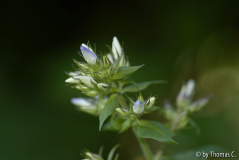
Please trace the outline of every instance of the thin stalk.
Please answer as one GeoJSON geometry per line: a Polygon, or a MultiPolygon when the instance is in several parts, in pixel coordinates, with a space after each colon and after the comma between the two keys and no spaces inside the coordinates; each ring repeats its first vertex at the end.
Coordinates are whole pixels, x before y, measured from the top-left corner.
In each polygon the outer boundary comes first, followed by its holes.
{"type": "Polygon", "coordinates": [[[145,139],[141,138],[140,139],[137,135],[134,127],[132,127],[133,132],[135,136],[136,137],[142,151],[146,160],[153,160],[153,156],[152,152],[149,147],[145,139]]]}

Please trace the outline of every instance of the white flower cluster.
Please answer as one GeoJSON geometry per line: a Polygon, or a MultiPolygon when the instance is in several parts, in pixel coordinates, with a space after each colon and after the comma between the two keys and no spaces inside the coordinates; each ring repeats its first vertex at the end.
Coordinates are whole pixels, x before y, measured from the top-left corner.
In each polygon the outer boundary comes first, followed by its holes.
{"type": "Polygon", "coordinates": [[[115,36],[113,39],[112,47],[112,51],[106,55],[100,56],[102,57],[97,56],[96,52],[89,46],[91,45],[82,44],[80,48],[82,54],[84,58],[87,63],[74,60],[75,64],[78,66],[78,70],[74,72],[70,72],[67,74],[71,77],[64,82],[68,83],[73,84],[73,87],[79,90],[84,94],[88,96],[94,97],[96,96],[101,92],[107,92],[110,88],[112,85],[112,77],[116,72],[117,74],[118,69],[123,66],[129,66],[129,62],[125,57],[123,50],[117,38],[115,36]]]}

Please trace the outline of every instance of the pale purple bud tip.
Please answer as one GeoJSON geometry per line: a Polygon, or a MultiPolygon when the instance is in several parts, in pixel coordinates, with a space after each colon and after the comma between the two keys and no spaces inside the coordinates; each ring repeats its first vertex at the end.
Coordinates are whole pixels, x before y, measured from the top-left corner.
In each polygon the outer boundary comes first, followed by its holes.
{"type": "Polygon", "coordinates": [[[138,100],[134,103],[133,108],[134,113],[139,114],[143,113],[144,109],[144,107],[143,103],[139,100],[138,100]]]}
{"type": "Polygon", "coordinates": [[[85,48],[86,45],[82,46],[80,48],[84,58],[89,64],[94,65],[95,64],[97,59],[97,55],[94,53],[93,52],[89,47],[89,50],[86,46],[85,48]]]}

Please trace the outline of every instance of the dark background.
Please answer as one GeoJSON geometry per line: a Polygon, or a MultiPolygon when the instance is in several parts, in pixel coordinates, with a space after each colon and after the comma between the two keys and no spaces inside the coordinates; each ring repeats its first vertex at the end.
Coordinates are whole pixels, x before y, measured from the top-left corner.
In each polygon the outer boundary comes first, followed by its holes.
{"type": "MultiPolygon", "coordinates": [[[[162,106],[164,99],[169,99],[174,103],[182,83],[191,78],[196,79],[196,98],[213,95],[211,102],[199,113],[192,117],[201,128],[201,135],[196,135],[195,130],[187,130],[180,133],[175,139],[180,144],[176,145],[167,145],[165,153],[175,152],[203,146],[209,144],[215,144],[226,148],[230,151],[234,150],[239,154],[239,122],[238,118],[239,110],[239,44],[239,3],[235,1],[221,1],[217,0],[205,1],[191,1],[185,0],[170,2],[162,1],[61,1],[51,0],[53,1],[9,1],[1,2],[1,41],[0,46],[1,59],[0,68],[1,72],[0,87],[1,104],[0,113],[0,160],[64,160],[69,159],[74,160],[81,159],[80,151],[86,148],[96,153],[101,146],[105,147],[105,155],[115,144],[122,142],[119,151],[121,159],[135,159],[141,153],[130,130],[120,136],[116,133],[98,131],[98,118],[76,111],[74,106],[70,102],[70,98],[82,96],[79,92],[65,85],[64,81],[67,77],[64,72],[72,70],[72,58],[83,60],[77,53],[81,44],[89,41],[93,44],[97,44],[98,53],[108,51],[106,44],[111,44],[113,36],[117,36],[120,42],[124,42],[124,50],[129,57],[132,65],[146,65],[131,77],[137,82],[161,79],[170,82],[166,84],[152,86],[142,93],[147,96],[152,93],[160,95],[157,104],[162,106]]],[[[152,142],[156,149],[161,144],[152,142]]],[[[155,118],[160,120],[160,115],[155,113],[155,118]]]]}

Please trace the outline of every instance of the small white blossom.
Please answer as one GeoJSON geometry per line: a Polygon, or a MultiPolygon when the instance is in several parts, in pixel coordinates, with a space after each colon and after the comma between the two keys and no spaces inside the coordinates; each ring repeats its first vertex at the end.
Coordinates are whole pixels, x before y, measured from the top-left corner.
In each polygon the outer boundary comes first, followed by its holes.
{"type": "Polygon", "coordinates": [[[144,109],[144,107],[143,103],[139,100],[138,100],[134,103],[133,108],[134,113],[139,114],[143,113],[144,109]]]}

